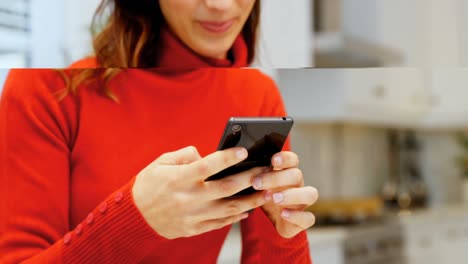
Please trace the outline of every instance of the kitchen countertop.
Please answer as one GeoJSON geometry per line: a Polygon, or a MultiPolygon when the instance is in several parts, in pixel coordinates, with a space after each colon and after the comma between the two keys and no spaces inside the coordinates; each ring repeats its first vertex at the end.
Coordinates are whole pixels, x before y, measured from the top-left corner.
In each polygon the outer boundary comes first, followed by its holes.
{"type": "Polygon", "coordinates": [[[410,219],[416,219],[430,217],[439,217],[448,218],[451,216],[461,216],[463,215],[468,216],[468,204],[453,204],[455,205],[450,205],[430,208],[418,210],[407,211],[403,211],[398,214],[399,218],[404,221],[410,219]]]}

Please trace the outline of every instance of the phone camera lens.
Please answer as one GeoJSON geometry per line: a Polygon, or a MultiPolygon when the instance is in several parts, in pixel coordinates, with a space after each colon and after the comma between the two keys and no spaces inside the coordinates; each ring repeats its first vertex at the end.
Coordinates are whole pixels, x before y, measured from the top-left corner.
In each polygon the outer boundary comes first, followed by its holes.
{"type": "Polygon", "coordinates": [[[241,129],[241,125],[234,125],[232,128],[232,132],[234,132],[235,133],[240,131],[241,129]]]}

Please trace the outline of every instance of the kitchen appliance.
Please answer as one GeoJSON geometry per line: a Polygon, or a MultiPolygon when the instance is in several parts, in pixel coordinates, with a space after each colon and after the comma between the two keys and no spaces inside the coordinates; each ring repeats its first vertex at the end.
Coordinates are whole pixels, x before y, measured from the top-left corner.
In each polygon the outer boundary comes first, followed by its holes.
{"type": "Polygon", "coordinates": [[[394,209],[398,207],[398,197],[397,193],[400,182],[399,171],[399,154],[398,139],[398,135],[397,131],[391,130],[388,133],[388,154],[389,172],[389,176],[386,180],[383,186],[381,195],[386,207],[394,209]]]}
{"type": "Polygon", "coordinates": [[[344,242],[344,259],[346,264],[405,264],[404,249],[405,245],[403,233],[403,230],[397,218],[388,218],[376,223],[354,226],[348,228],[348,234],[347,238],[344,242]]]}
{"type": "Polygon", "coordinates": [[[405,178],[403,183],[407,186],[409,198],[411,199],[409,204],[411,208],[415,209],[422,208],[426,207],[428,198],[428,193],[426,185],[423,180],[421,173],[419,155],[421,147],[416,137],[415,133],[411,131],[406,131],[404,135],[402,150],[403,150],[402,161],[403,165],[402,170],[402,176],[405,178]]]}
{"type": "Polygon", "coordinates": [[[394,210],[404,210],[426,208],[428,197],[428,193],[426,185],[422,178],[419,157],[421,146],[417,139],[416,134],[412,131],[396,131],[392,130],[388,132],[388,141],[389,147],[388,156],[390,173],[382,188],[381,195],[385,203],[387,209],[394,210]]]}

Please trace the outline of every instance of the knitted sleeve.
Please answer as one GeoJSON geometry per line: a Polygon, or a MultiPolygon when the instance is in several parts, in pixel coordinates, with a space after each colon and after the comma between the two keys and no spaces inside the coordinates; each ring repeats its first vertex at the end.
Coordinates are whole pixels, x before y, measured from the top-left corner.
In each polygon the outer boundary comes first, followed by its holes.
{"type": "Polygon", "coordinates": [[[76,106],[69,95],[61,101],[57,99],[57,92],[63,88],[63,81],[51,70],[11,70],[5,85],[0,104],[0,263],[135,263],[142,259],[164,240],[151,229],[135,206],[131,193],[133,180],[107,197],[77,226],[70,226],[69,215],[70,176],[71,164],[69,158],[75,136],[77,116],[76,106]]]}

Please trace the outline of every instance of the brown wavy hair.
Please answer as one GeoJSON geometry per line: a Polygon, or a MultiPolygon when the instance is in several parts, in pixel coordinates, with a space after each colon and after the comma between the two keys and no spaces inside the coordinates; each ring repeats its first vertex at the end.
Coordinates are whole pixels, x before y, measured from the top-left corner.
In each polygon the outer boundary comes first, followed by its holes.
{"type": "MultiPolygon", "coordinates": [[[[109,80],[125,68],[149,68],[156,67],[158,61],[160,49],[160,30],[165,22],[158,0],[102,0],[93,17],[92,26],[94,55],[98,64],[98,69],[85,69],[73,70],[71,74],[61,73],[65,80],[68,92],[75,92],[80,84],[97,79],[103,82],[105,88],[109,80]]],[[[242,34],[246,42],[248,50],[248,64],[254,60],[258,29],[260,18],[260,0],[256,0],[253,9],[242,30],[242,34]]],[[[105,90],[107,95],[116,99],[109,90],[105,90]]]]}

